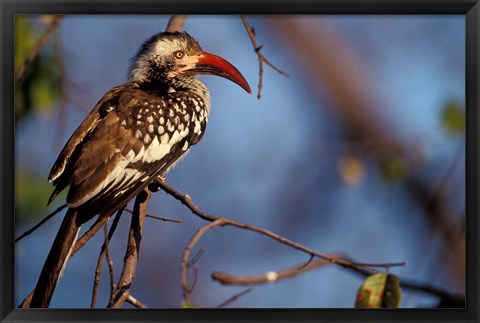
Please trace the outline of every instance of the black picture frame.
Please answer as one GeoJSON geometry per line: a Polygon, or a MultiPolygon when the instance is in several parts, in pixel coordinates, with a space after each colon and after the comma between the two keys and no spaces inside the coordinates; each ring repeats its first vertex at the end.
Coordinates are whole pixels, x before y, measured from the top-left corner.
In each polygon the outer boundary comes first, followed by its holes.
{"type": "Polygon", "coordinates": [[[278,0],[246,1],[223,1],[219,0],[201,1],[124,1],[120,2],[104,1],[39,1],[1,0],[1,38],[0,42],[2,62],[0,95],[1,99],[0,140],[1,164],[0,171],[1,187],[0,202],[1,208],[0,243],[0,322],[54,322],[83,322],[87,321],[104,322],[122,321],[141,322],[145,321],[166,322],[315,322],[330,321],[334,322],[371,321],[395,322],[399,321],[418,322],[438,321],[479,322],[479,259],[478,255],[479,209],[478,201],[479,177],[479,144],[480,132],[478,111],[480,100],[480,65],[480,5],[477,0],[397,1],[382,0],[360,1],[348,0],[306,1],[278,0]],[[467,120],[466,155],[467,275],[466,309],[403,309],[387,310],[323,309],[193,309],[186,310],[176,309],[117,310],[97,309],[51,309],[43,310],[37,309],[19,310],[14,303],[14,166],[14,111],[13,107],[14,79],[13,59],[14,37],[14,16],[18,14],[148,14],[213,14],[409,14],[464,14],[466,19],[466,104],[467,120]]]}

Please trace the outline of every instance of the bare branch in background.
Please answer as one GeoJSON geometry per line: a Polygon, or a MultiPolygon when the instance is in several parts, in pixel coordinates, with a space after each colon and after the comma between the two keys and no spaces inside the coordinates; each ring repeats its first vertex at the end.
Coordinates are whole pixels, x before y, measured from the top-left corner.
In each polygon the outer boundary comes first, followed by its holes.
{"type": "Polygon", "coordinates": [[[58,16],[54,16],[46,31],[39,37],[30,51],[22,65],[19,66],[15,74],[15,83],[19,82],[25,75],[29,68],[48,39],[51,33],[56,30],[63,18],[64,17],[60,15],[56,15],[58,16]]]}
{"type": "Polygon", "coordinates": [[[257,99],[261,99],[261,91],[263,87],[263,75],[264,71],[263,64],[264,62],[277,72],[282,75],[288,77],[288,74],[281,70],[275,66],[261,53],[262,45],[258,46],[255,39],[255,33],[254,28],[249,25],[245,17],[242,14],[241,18],[246,30],[258,59],[259,63],[259,79],[258,88],[257,99]]]}

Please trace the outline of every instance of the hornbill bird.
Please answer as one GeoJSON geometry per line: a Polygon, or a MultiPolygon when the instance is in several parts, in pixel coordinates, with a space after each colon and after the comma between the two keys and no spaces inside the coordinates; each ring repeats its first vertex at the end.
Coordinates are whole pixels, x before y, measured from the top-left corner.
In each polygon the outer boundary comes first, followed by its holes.
{"type": "Polygon", "coordinates": [[[81,225],[96,216],[109,217],[124,206],[134,197],[160,176],[164,175],[192,146],[199,142],[204,133],[210,109],[210,95],[205,85],[193,76],[204,74],[216,75],[231,80],[251,94],[251,89],[242,74],[231,64],[219,56],[203,51],[198,42],[185,32],[162,32],[153,36],[143,44],[134,58],[130,67],[128,82],[113,88],[104,95],[72,135],[62,150],[51,170],[48,180],[55,186],[48,203],[52,201],[61,191],[68,187],[67,200],[68,209],[45,262],[30,302],[30,307],[48,307],[56,286],[76,241],[81,225]]]}

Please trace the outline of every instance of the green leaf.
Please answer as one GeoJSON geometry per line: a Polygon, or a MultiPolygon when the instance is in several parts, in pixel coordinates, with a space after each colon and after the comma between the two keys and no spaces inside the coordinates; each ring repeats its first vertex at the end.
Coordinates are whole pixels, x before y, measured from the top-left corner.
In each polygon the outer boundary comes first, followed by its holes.
{"type": "Polygon", "coordinates": [[[398,277],[392,274],[375,274],[368,277],[367,278],[359,289],[357,295],[355,307],[358,308],[398,308],[401,301],[401,291],[398,277]]]}
{"type": "Polygon", "coordinates": [[[442,111],[442,121],[443,125],[447,131],[451,134],[456,135],[463,134],[465,130],[465,111],[461,105],[456,102],[452,101],[445,105],[442,111]]]}

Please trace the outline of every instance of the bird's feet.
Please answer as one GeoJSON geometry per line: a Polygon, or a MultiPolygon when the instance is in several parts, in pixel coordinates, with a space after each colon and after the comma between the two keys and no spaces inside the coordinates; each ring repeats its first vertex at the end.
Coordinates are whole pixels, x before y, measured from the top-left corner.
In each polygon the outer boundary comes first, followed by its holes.
{"type": "Polygon", "coordinates": [[[148,187],[148,189],[152,192],[156,192],[160,190],[160,187],[158,182],[165,182],[165,176],[163,175],[159,175],[156,180],[151,183],[148,187]]]}

